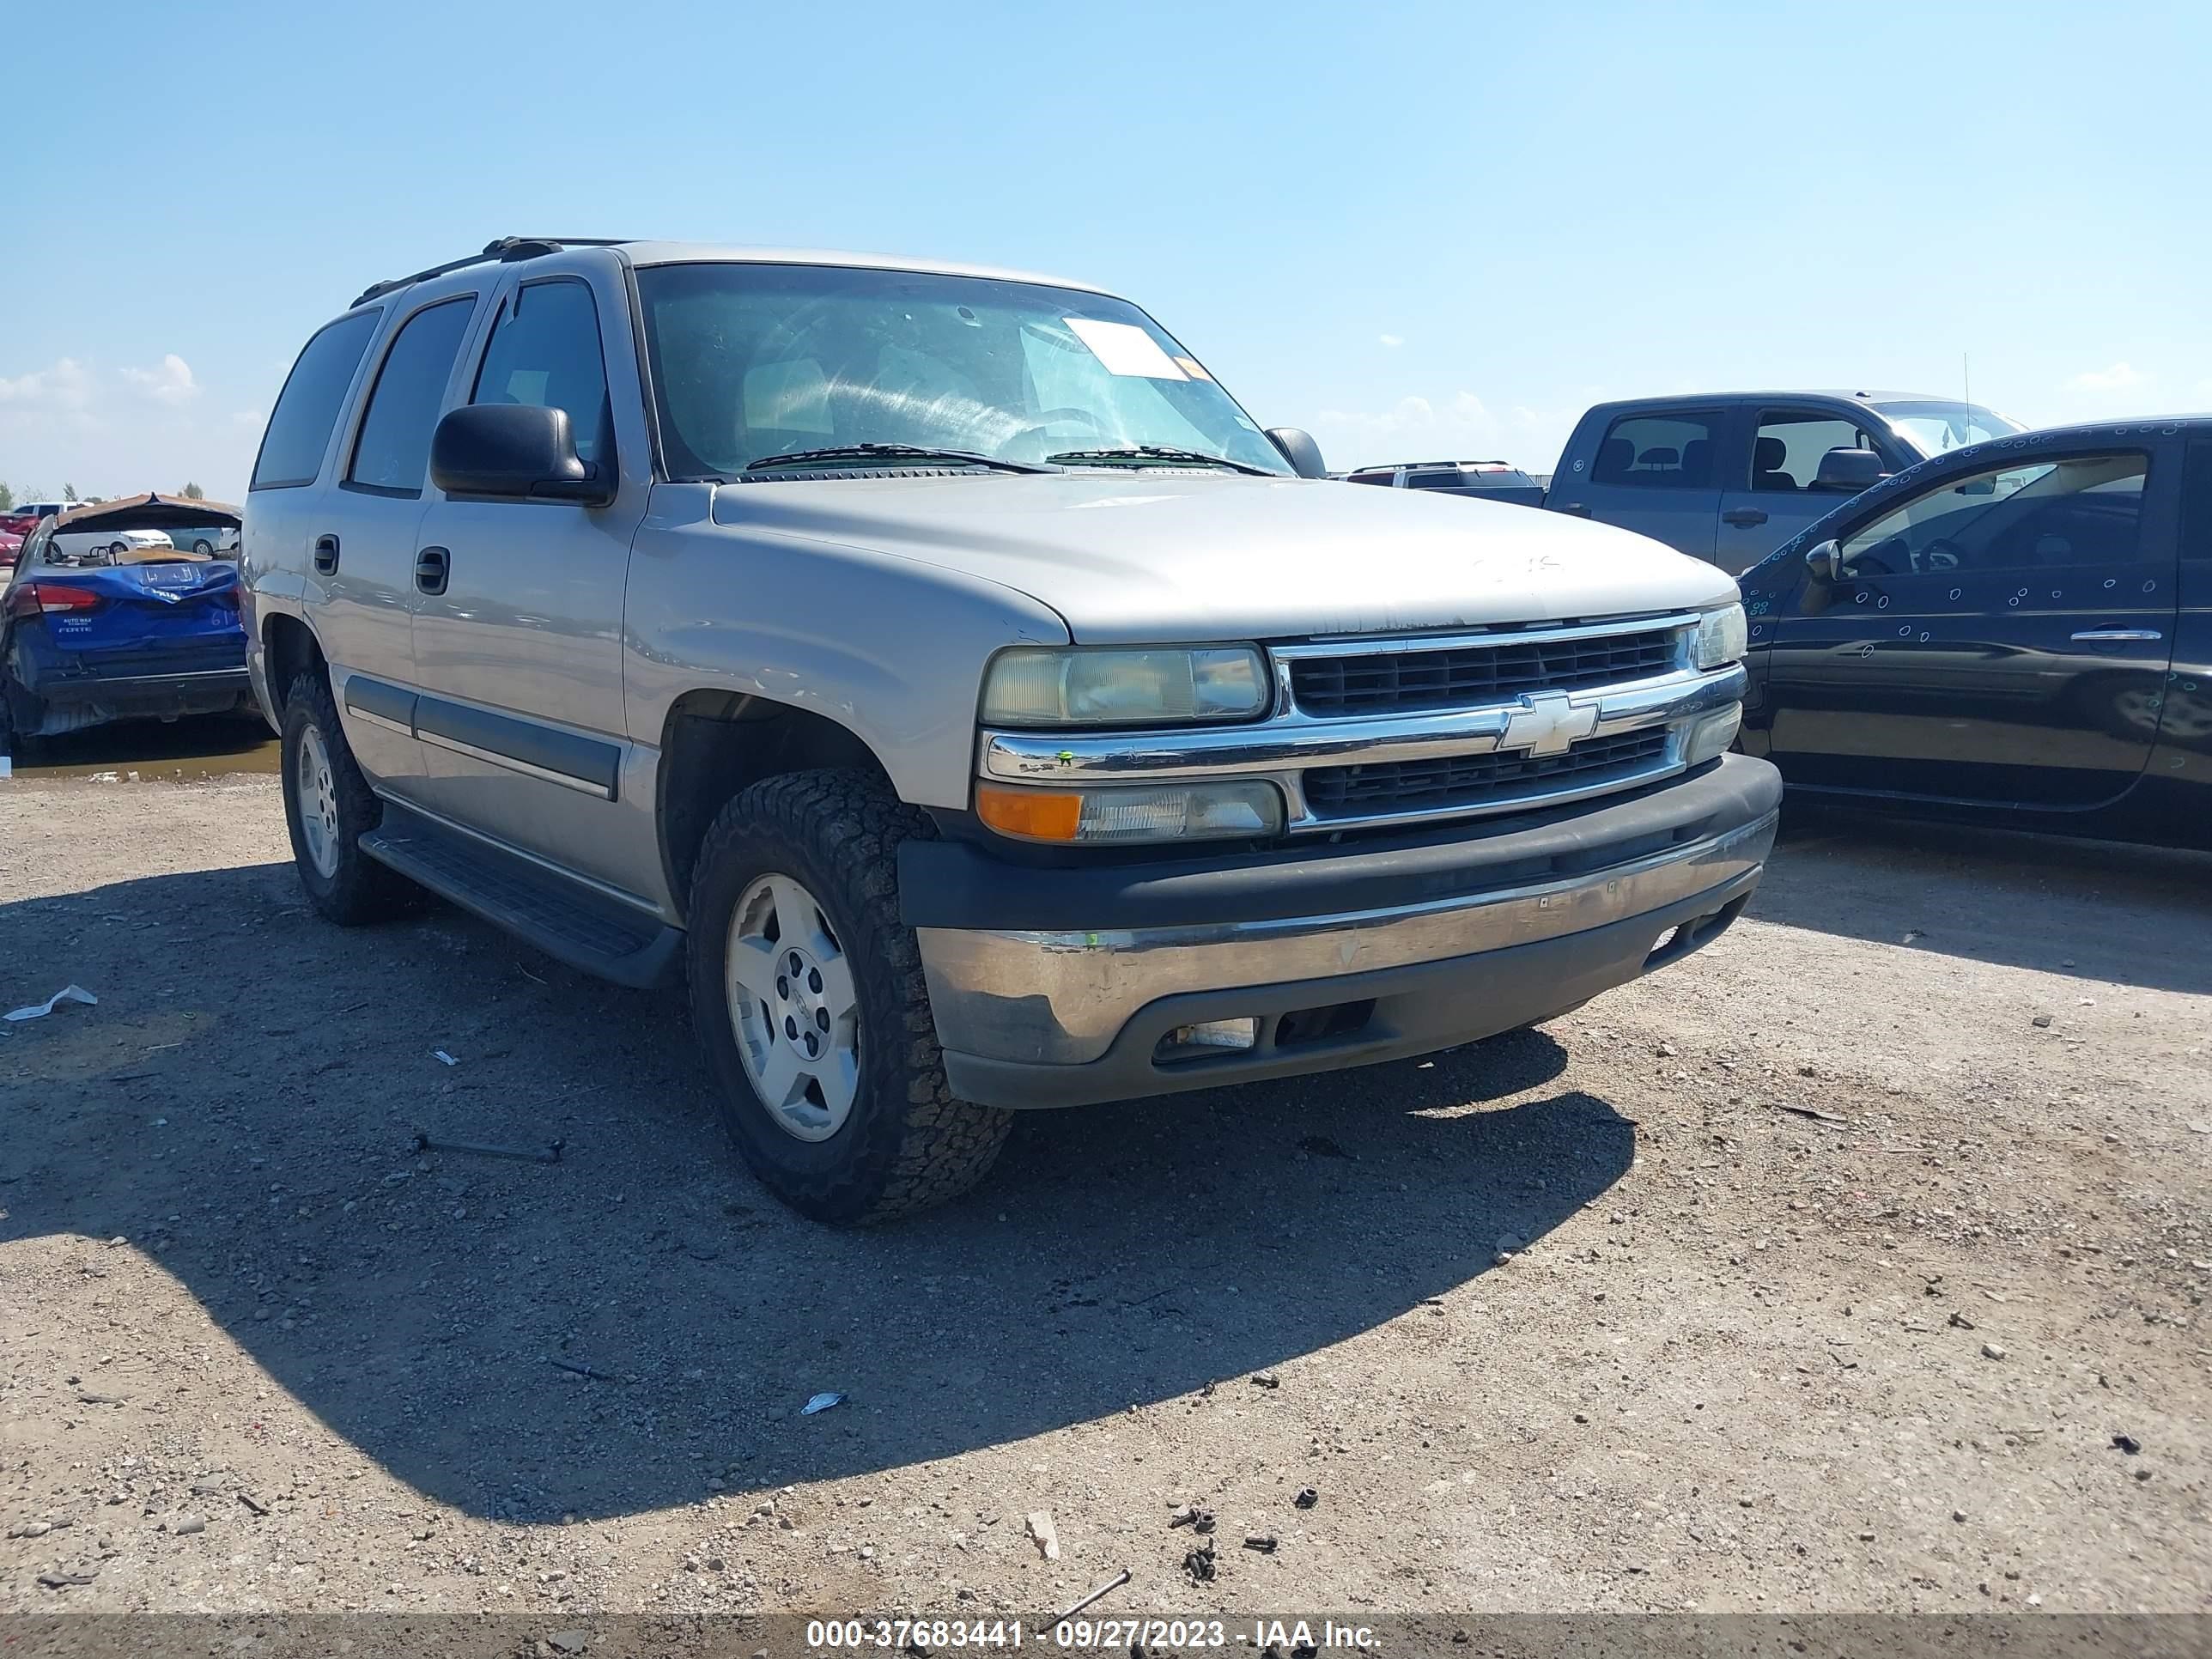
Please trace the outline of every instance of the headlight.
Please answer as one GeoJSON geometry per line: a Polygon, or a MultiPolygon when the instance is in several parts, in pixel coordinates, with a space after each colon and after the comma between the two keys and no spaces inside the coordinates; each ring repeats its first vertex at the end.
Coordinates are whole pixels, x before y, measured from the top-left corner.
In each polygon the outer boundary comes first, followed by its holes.
{"type": "Polygon", "coordinates": [[[1695,663],[1699,671],[1711,671],[1742,659],[1748,647],[1746,615],[1741,604],[1732,603],[1703,613],[1697,629],[1695,663]]]}
{"type": "Polygon", "coordinates": [[[1281,831],[1284,817],[1283,799],[1278,788],[1265,781],[1237,780],[1132,787],[1060,790],[981,784],[977,794],[977,815],[995,831],[1020,839],[1060,843],[1121,844],[1270,836],[1281,831]]]}
{"type": "Polygon", "coordinates": [[[1270,700],[1264,661],[1257,648],[1237,646],[1182,648],[1018,647],[1000,653],[989,665],[983,688],[981,717],[988,725],[1018,726],[1170,724],[1246,719],[1263,713],[1270,700]]]}

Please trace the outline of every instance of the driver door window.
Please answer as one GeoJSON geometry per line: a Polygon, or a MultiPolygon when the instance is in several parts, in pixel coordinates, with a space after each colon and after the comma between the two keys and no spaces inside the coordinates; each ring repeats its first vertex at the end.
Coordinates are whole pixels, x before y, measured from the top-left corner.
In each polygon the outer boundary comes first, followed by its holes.
{"type": "Polygon", "coordinates": [[[1857,531],[1841,544],[1844,574],[1852,579],[1948,574],[2021,574],[2078,567],[2129,564],[2138,559],[2148,456],[2124,452],[1991,468],[1927,490],[1857,531]]]}

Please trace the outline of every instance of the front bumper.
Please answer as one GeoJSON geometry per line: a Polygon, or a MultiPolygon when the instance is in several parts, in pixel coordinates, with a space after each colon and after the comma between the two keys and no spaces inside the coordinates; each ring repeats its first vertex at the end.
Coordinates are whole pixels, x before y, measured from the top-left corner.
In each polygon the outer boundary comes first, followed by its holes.
{"type": "Polygon", "coordinates": [[[996,864],[959,843],[910,843],[901,860],[908,917],[916,927],[949,1082],[961,1097],[1006,1108],[1070,1105],[1352,1066],[1431,1052],[1548,1018],[1705,945],[1731,923],[1757,885],[1775,836],[1781,782],[1765,762],[1731,756],[1695,775],[1622,800],[1555,811],[1523,828],[1463,825],[1455,838],[1408,846],[1311,848],[1170,869],[1037,872],[996,864]],[[1159,1052],[1169,1032],[1201,1021],[1257,1018],[1254,1048],[1188,1057],[1159,1052]]]}

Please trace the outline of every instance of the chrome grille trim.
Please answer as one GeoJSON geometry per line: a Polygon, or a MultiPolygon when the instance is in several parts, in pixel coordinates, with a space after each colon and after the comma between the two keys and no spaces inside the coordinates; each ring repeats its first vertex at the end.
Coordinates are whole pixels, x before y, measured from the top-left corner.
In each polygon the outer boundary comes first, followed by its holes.
{"type": "Polygon", "coordinates": [[[1287,699],[1287,665],[1279,656],[1277,709],[1269,718],[1243,725],[1074,735],[987,730],[979,736],[978,775],[991,781],[1041,785],[1094,786],[1264,775],[1285,794],[1287,830],[1295,834],[1435,822],[1568,803],[1650,783],[1679,772],[1686,728],[1698,716],[1741,701],[1748,681],[1741,664],[1703,673],[1686,665],[1642,680],[1463,709],[1327,719],[1300,714],[1287,699]],[[1305,799],[1304,775],[1315,769],[1441,760],[1526,747],[1537,753],[1559,752],[1570,738],[1608,738],[1656,726],[1669,728],[1664,748],[1638,765],[1595,781],[1507,793],[1491,799],[1346,816],[1324,816],[1305,799]]]}

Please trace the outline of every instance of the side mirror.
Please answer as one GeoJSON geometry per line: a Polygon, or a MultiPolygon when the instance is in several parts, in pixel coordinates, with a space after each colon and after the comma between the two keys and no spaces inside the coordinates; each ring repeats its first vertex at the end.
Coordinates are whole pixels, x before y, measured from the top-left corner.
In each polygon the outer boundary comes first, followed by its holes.
{"type": "Polygon", "coordinates": [[[1850,494],[1856,494],[1877,483],[1885,476],[1880,455],[1871,450],[1839,447],[1828,450],[1822,455],[1813,487],[1815,490],[1850,494]]]}
{"type": "Polygon", "coordinates": [[[1323,478],[1328,476],[1326,465],[1317,444],[1309,433],[1298,428],[1280,428],[1268,429],[1266,434],[1300,477],[1310,479],[1323,478]]]}
{"type": "Polygon", "coordinates": [[[1817,544],[1805,552],[1804,563],[1815,580],[1830,583],[1841,580],[1843,574],[1843,562],[1839,543],[1832,538],[1817,544]]]}
{"type": "Polygon", "coordinates": [[[433,435],[430,469],[433,483],[448,494],[511,500],[551,500],[602,506],[613,498],[611,482],[597,479],[577,453],[568,412],[562,409],[517,404],[477,404],[453,410],[441,420],[433,435]]]}

